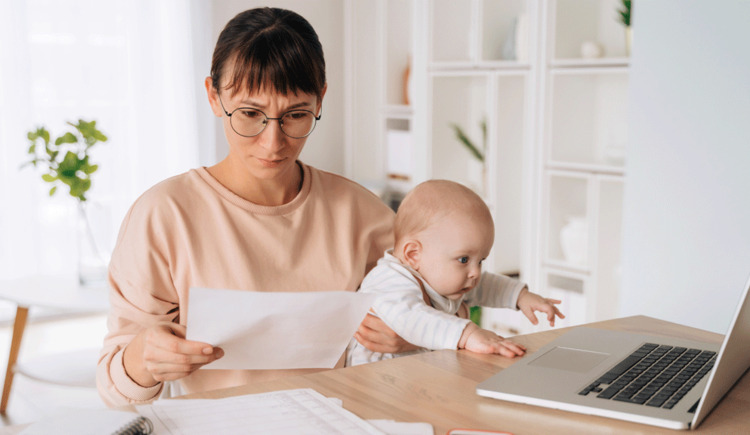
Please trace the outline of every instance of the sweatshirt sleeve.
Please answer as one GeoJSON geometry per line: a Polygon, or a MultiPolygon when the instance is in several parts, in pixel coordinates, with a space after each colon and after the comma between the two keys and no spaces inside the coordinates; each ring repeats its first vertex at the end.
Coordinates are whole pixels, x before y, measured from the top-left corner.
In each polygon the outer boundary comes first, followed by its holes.
{"type": "Polygon", "coordinates": [[[457,349],[460,337],[470,320],[460,318],[454,315],[445,313],[427,305],[423,299],[420,285],[411,274],[402,274],[388,267],[378,266],[363,281],[361,291],[376,293],[380,295],[373,306],[375,312],[388,326],[409,343],[428,349],[457,349]]]}
{"type": "Polygon", "coordinates": [[[145,328],[164,322],[177,322],[179,317],[178,298],[169,275],[166,250],[159,235],[164,233],[153,213],[136,210],[137,202],[125,217],[110,263],[108,277],[110,297],[110,308],[107,322],[108,332],[104,339],[96,374],[98,391],[105,404],[111,407],[147,402],[156,398],[162,389],[162,383],[152,387],[142,387],[131,379],[126,373],[123,362],[123,351],[133,338],[145,328]]]}
{"type": "Polygon", "coordinates": [[[528,286],[519,280],[503,275],[494,274],[489,272],[483,272],[479,284],[466,295],[465,302],[471,306],[482,306],[496,308],[509,308],[517,310],[517,302],[520,292],[528,286]]]}

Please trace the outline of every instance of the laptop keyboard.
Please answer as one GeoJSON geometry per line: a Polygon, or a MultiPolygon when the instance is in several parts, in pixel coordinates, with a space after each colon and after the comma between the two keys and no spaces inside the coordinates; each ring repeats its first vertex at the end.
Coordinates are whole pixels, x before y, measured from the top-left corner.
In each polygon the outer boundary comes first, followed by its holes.
{"type": "Polygon", "coordinates": [[[685,394],[701,380],[712,368],[716,359],[716,352],[703,350],[646,343],[594,382],[579,392],[580,396],[597,393],[595,397],[669,409],[673,408],[685,394]]]}

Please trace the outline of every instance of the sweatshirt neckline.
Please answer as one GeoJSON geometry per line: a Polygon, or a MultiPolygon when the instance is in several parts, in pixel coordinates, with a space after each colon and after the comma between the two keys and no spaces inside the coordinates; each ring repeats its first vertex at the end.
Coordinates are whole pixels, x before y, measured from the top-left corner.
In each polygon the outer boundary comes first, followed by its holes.
{"type": "Polygon", "coordinates": [[[303,179],[301,188],[297,195],[290,202],[277,206],[267,206],[256,204],[241,197],[230,190],[223,185],[209,173],[205,166],[200,167],[193,170],[214,190],[222,197],[231,203],[243,209],[256,214],[267,215],[283,215],[293,212],[303,204],[309,195],[312,184],[310,167],[299,161],[297,162],[302,169],[303,179]]]}

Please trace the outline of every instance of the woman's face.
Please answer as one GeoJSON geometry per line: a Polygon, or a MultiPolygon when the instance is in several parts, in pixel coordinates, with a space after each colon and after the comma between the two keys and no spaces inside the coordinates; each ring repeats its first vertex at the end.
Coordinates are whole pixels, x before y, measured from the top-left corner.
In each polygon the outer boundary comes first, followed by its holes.
{"type": "Polygon", "coordinates": [[[257,135],[250,137],[241,136],[233,129],[230,118],[224,111],[239,119],[250,111],[234,111],[239,108],[247,108],[261,111],[269,118],[280,118],[292,110],[307,110],[319,115],[322,102],[313,94],[293,94],[285,95],[263,89],[253,92],[241,91],[233,95],[227,90],[216,91],[210,83],[210,77],[205,84],[209,88],[209,99],[214,113],[223,118],[223,128],[229,144],[229,158],[234,166],[239,166],[247,170],[250,176],[257,179],[285,179],[298,171],[295,163],[302,150],[307,138],[293,138],[282,132],[278,120],[268,120],[266,127],[257,135]]]}

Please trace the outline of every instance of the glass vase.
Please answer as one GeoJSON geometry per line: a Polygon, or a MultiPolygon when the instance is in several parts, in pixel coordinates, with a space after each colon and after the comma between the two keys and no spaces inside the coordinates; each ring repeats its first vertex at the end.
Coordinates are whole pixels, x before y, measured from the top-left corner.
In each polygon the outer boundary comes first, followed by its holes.
{"type": "Polygon", "coordinates": [[[78,205],[77,228],[77,268],[79,285],[83,287],[101,287],[105,286],[110,255],[106,245],[108,230],[108,213],[102,205],[93,203],[89,201],[79,201],[78,205]]]}

